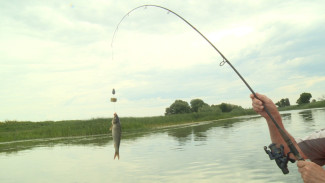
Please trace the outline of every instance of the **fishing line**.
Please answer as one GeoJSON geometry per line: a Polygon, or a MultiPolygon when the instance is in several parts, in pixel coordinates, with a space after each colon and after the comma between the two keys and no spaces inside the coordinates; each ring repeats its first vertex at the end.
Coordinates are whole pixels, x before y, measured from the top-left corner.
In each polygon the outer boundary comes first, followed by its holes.
{"type": "MultiPolygon", "coordinates": [[[[185,19],[184,18],[173,11],[167,8],[157,5],[141,5],[131,10],[126,14],[123,17],[118,24],[114,32],[111,44],[112,50],[112,60],[113,58],[113,43],[116,37],[117,32],[120,25],[126,17],[127,17],[134,11],[141,8],[147,9],[145,8],[149,7],[153,7],[162,9],[166,10],[168,14],[172,13],[182,20],[186,23],[206,40],[219,54],[222,57],[223,61],[218,65],[222,66],[226,63],[228,64],[239,77],[254,96],[255,98],[259,99],[254,91],[233,65],[230,62],[210,41],[195,27],[185,19]]],[[[290,150],[298,160],[303,160],[302,156],[301,156],[290,138],[278,124],[263,102],[264,109],[278,130],[284,140],[288,146],[290,150]]]]}

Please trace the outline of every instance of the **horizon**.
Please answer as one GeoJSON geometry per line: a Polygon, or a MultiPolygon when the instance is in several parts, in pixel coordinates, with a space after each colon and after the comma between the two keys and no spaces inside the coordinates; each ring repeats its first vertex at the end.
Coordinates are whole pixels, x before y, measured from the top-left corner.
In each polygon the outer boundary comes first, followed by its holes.
{"type": "MultiPolygon", "coordinates": [[[[97,118],[92,117],[92,118],[83,119],[79,119],[57,120],[50,120],[38,121],[24,120],[20,121],[16,120],[8,120],[0,121],[0,123],[13,122],[57,122],[74,121],[84,121],[102,119],[111,119],[114,117],[95,117],[97,118]]],[[[121,118],[143,118],[160,117],[164,117],[166,116],[164,113],[163,115],[147,116],[123,116],[117,115],[121,118]]],[[[323,98],[320,98],[314,102],[321,102],[325,100],[325,99],[324,95],[323,98]]],[[[253,108],[252,107],[248,107],[248,108],[243,107],[244,111],[245,110],[249,110],[253,108]]],[[[290,101],[290,107],[294,106],[298,106],[300,105],[295,103],[293,106],[290,101]]],[[[221,103],[219,104],[207,104],[210,106],[214,105],[218,105],[223,104],[221,103]]],[[[290,109],[289,111],[294,110],[306,110],[304,109],[290,109]]],[[[181,114],[189,114],[194,112],[189,112],[191,113],[178,113],[181,114]]],[[[282,111],[281,109],[280,113],[285,112],[288,110],[286,110],[282,111]]],[[[237,104],[234,104],[227,103],[225,104],[235,105],[237,104]]],[[[253,115],[260,115],[257,113],[253,115]]],[[[277,108],[281,108],[282,107],[278,107],[276,104],[277,108]]],[[[243,106],[238,105],[237,106],[241,107],[243,106]]],[[[176,114],[171,114],[174,115],[178,115],[176,114]]],[[[312,103],[311,101],[310,103],[312,103]]],[[[286,107],[288,107],[287,105],[286,107]]]]}

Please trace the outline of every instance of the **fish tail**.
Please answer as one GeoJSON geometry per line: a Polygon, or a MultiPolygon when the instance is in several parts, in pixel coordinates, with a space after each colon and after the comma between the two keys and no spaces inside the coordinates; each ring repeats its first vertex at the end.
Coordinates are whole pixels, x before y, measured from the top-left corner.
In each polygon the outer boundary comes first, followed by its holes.
{"type": "Polygon", "coordinates": [[[114,161],[117,156],[119,161],[120,158],[119,155],[119,152],[115,152],[114,159],[114,161]]]}

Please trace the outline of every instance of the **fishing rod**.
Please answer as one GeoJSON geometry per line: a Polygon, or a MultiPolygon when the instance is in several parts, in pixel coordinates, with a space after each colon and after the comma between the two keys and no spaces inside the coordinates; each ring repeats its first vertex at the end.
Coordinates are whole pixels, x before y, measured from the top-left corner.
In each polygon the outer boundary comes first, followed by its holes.
{"type": "MultiPolygon", "coordinates": [[[[292,163],[293,162],[295,161],[289,158],[289,154],[291,153],[299,160],[304,160],[294,145],[292,141],[289,137],[279,125],[270,112],[264,103],[263,102],[263,106],[265,111],[272,121],[278,130],[283,139],[286,143],[290,150],[290,152],[286,155],[284,155],[283,146],[279,147],[281,148],[276,148],[274,144],[272,144],[269,146],[271,150],[272,151],[268,151],[266,147],[263,148],[270,157],[270,159],[276,159],[276,161],[279,167],[283,172],[284,174],[288,174],[287,165],[289,159],[292,163]],[[285,158],[282,157],[284,156],[285,158]]],[[[180,15],[169,9],[158,5],[141,5],[131,10],[126,14],[123,17],[118,24],[114,32],[111,44],[112,49],[113,51],[113,43],[116,36],[116,34],[120,25],[127,16],[128,16],[134,11],[141,8],[153,7],[163,9],[167,11],[169,13],[171,13],[175,15],[186,23],[206,40],[219,54],[223,59],[223,61],[218,65],[223,66],[226,62],[239,77],[254,96],[255,98],[259,99],[254,91],[242,76],[237,70],[223,54],[211,43],[209,39],[208,39],[195,27],[180,15]]]]}

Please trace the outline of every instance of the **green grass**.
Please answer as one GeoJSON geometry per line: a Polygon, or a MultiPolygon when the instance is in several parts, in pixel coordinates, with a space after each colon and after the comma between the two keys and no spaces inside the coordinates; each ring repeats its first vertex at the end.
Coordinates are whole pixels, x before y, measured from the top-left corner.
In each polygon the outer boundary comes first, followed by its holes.
{"type": "MultiPolygon", "coordinates": [[[[86,136],[105,134],[111,133],[109,130],[112,118],[97,118],[99,119],[81,120],[57,121],[32,122],[12,121],[0,122],[0,142],[4,142],[13,141],[33,139],[50,138],[63,137],[86,136]]],[[[203,113],[194,113],[149,117],[124,117],[120,119],[122,126],[122,132],[129,132],[143,130],[143,131],[158,128],[195,122],[203,121],[207,121],[230,118],[233,117],[246,115],[257,114],[251,109],[235,109],[228,113],[215,112],[203,113]]],[[[303,105],[279,108],[280,111],[287,110],[314,108],[325,107],[325,101],[321,101],[303,105]]]]}
{"type": "Polygon", "coordinates": [[[8,121],[4,123],[0,123],[0,142],[30,139],[43,138],[66,137],[72,136],[89,135],[103,134],[109,130],[109,126],[110,122],[106,119],[93,119],[91,120],[84,120],[62,121],[54,122],[50,121],[42,122],[26,122],[8,121]]]}
{"type": "MultiPolygon", "coordinates": [[[[62,137],[85,136],[105,134],[110,133],[109,129],[111,125],[112,118],[97,118],[99,119],[81,120],[58,121],[30,122],[8,121],[0,123],[0,142],[23,140],[31,139],[50,138],[62,137]]],[[[158,128],[169,126],[201,121],[215,120],[233,117],[248,114],[254,114],[253,110],[242,110],[228,113],[195,113],[171,115],[167,116],[143,117],[126,117],[120,118],[123,132],[128,132],[158,128]]]]}

